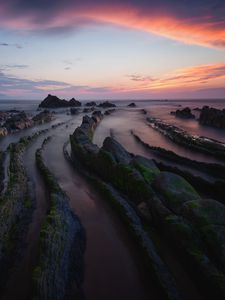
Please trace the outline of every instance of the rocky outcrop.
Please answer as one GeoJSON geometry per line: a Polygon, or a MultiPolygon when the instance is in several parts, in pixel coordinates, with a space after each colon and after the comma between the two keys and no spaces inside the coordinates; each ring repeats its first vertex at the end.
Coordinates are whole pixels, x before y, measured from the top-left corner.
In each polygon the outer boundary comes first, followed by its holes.
{"type": "Polygon", "coordinates": [[[104,114],[105,115],[111,115],[114,111],[115,113],[115,109],[109,109],[105,111],[104,114]]]}
{"type": "Polygon", "coordinates": [[[54,119],[54,115],[50,112],[47,110],[45,110],[41,112],[34,116],[32,119],[34,121],[35,125],[37,125],[50,122],[54,119]]]}
{"type": "Polygon", "coordinates": [[[79,109],[77,108],[70,108],[70,113],[71,115],[75,115],[79,113],[79,109]]]}
{"type": "Polygon", "coordinates": [[[121,163],[127,165],[129,164],[132,158],[132,157],[122,146],[122,145],[117,142],[117,141],[110,137],[107,137],[104,141],[103,143],[102,150],[106,151],[112,154],[112,155],[114,159],[117,163],[121,163]]]}
{"type": "Polygon", "coordinates": [[[225,145],[222,143],[218,141],[209,138],[197,136],[196,135],[194,136],[179,128],[175,126],[166,123],[158,119],[147,117],[147,120],[152,128],[155,129],[174,142],[183,146],[187,148],[207,154],[218,158],[225,159],[225,145]]]}
{"type": "Polygon", "coordinates": [[[4,127],[0,127],[0,137],[2,137],[8,135],[8,130],[4,127]]]}
{"type": "Polygon", "coordinates": [[[92,101],[90,102],[88,102],[84,105],[90,107],[95,107],[97,105],[96,102],[92,101]]]}
{"type": "Polygon", "coordinates": [[[90,113],[94,111],[96,109],[93,107],[88,107],[83,109],[83,113],[90,113]]]}
{"type": "Polygon", "coordinates": [[[45,110],[32,117],[28,116],[24,111],[20,112],[16,111],[11,111],[7,112],[5,117],[5,121],[0,128],[0,136],[5,136],[12,133],[37,125],[38,125],[52,121],[54,118],[54,114],[46,110],[45,110]]]}
{"type": "Polygon", "coordinates": [[[70,99],[68,102],[69,106],[74,107],[80,107],[81,106],[81,102],[80,102],[74,98],[70,99]]]}
{"type": "Polygon", "coordinates": [[[159,158],[160,159],[166,160],[172,162],[174,162],[182,166],[187,166],[207,174],[216,178],[219,178],[224,179],[225,177],[225,166],[221,164],[214,163],[210,163],[202,162],[190,159],[186,157],[181,156],[172,151],[164,149],[164,148],[152,146],[146,143],[133,131],[130,132],[134,136],[135,140],[143,146],[153,154],[159,158]]]}
{"type": "Polygon", "coordinates": [[[0,112],[0,124],[2,125],[6,120],[8,118],[9,112],[1,111],[0,112]]]}
{"type": "Polygon", "coordinates": [[[161,172],[157,177],[155,181],[154,180],[154,185],[155,189],[161,193],[164,196],[163,199],[165,206],[169,208],[169,209],[177,214],[180,214],[180,210],[182,205],[187,201],[200,200],[200,197],[191,185],[178,175],[172,173],[166,172],[161,172]]]}
{"type": "Polygon", "coordinates": [[[200,124],[214,127],[224,129],[225,127],[225,109],[219,110],[220,109],[211,108],[207,106],[204,106],[201,111],[199,119],[200,124]]]}
{"type": "Polygon", "coordinates": [[[96,106],[103,108],[108,108],[115,107],[117,106],[113,103],[106,101],[104,102],[99,104],[96,106]]]}
{"type": "Polygon", "coordinates": [[[70,208],[69,204],[69,200],[65,193],[62,191],[54,177],[44,164],[42,156],[42,151],[40,148],[36,153],[36,161],[39,169],[48,188],[49,193],[50,205],[49,211],[45,222],[42,227],[40,234],[40,239],[39,260],[33,274],[34,290],[34,299],[54,299],[59,300],[76,298],[77,299],[82,299],[82,291],[81,287],[83,270],[83,257],[85,245],[85,240],[84,229],[81,224],[79,219],[70,208]]]}
{"type": "MultiPolygon", "coordinates": [[[[71,137],[71,147],[74,155],[87,169],[89,173],[92,173],[103,181],[111,184],[115,189],[124,195],[137,211],[139,211],[144,221],[149,220],[158,232],[161,238],[165,237],[177,252],[179,257],[182,257],[184,263],[194,279],[199,285],[203,294],[211,297],[214,296],[219,299],[225,296],[225,221],[225,206],[215,200],[203,199],[191,185],[182,177],[173,173],[167,172],[161,172],[156,166],[153,161],[143,157],[130,154],[117,142],[113,138],[107,137],[101,149],[94,145],[91,140],[95,126],[92,121],[86,122],[84,119],[81,127],[77,129],[71,137]],[[143,206],[144,208],[144,213],[147,218],[143,216],[143,206]],[[80,129],[85,127],[85,131],[80,129]]],[[[175,296],[170,294],[171,299],[175,296]]]]}
{"type": "Polygon", "coordinates": [[[50,94],[40,103],[39,107],[42,108],[55,108],[72,107],[79,107],[81,106],[81,102],[78,101],[73,98],[71,100],[67,101],[63,99],[63,100],[60,99],[56,96],[50,94]]]}
{"type": "Polygon", "coordinates": [[[34,125],[33,120],[29,118],[27,114],[25,112],[21,112],[14,115],[13,115],[7,119],[3,126],[4,127],[6,128],[8,132],[11,132],[20,130],[31,127],[34,125]]]}
{"type": "Polygon", "coordinates": [[[129,104],[128,103],[127,107],[135,108],[137,105],[133,102],[129,104]]]}
{"type": "Polygon", "coordinates": [[[26,147],[41,134],[46,132],[46,130],[42,130],[31,136],[21,138],[18,143],[11,143],[8,149],[10,158],[9,171],[9,180],[6,188],[0,200],[0,224],[1,228],[0,233],[0,288],[2,289],[5,283],[10,267],[15,261],[16,256],[20,254],[21,246],[24,242],[25,236],[27,232],[27,226],[31,218],[33,205],[28,182],[29,181],[23,164],[23,157],[26,147]]]}
{"type": "Polygon", "coordinates": [[[176,300],[183,299],[178,288],[174,279],[170,271],[159,255],[156,247],[149,232],[146,231],[139,216],[139,215],[143,215],[143,207],[144,209],[144,217],[146,220],[146,214],[148,219],[150,215],[148,208],[143,206],[143,202],[139,205],[140,209],[138,212],[129,204],[127,200],[120,195],[110,184],[107,184],[97,179],[93,179],[95,184],[99,189],[107,201],[110,201],[111,205],[116,208],[121,218],[127,226],[133,238],[137,241],[141,248],[145,257],[145,262],[148,268],[152,275],[151,279],[155,286],[158,287],[160,295],[160,299],[171,299],[176,300]]]}
{"type": "Polygon", "coordinates": [[[189,171],[182,168],[182,166],[180,167],[174,166],[161,161],[158,161],[154,159],[154,161],[157,167],[162,171],[174,173],[181,176],[182,177],[188,181],[198,192],[203,194],[208,198],[212,198],[224,204],[225,204],[225,184],[224,177],[220,179],[215,179],[215,181],[205,179],[205,178],[195,175],[189,171]]]}
{"type": "MultiPolygon", "coordinates": [[[[147,261],[152,273],[154,274],[153,279],[159,288],[162,295],[162,299],[180,299],[179,293],[177,289],[176,284],[172,276],[158,254],[156,249],[149,235],[144,229],[140,220],[134,208],[124,199],[120,195],[111,185],[117,188],[127,195],[133,204],[137,204],[140,209],[139,213],[143,216],[143,202],[151,195],[150,188],[145,183],[151,181],[157,176],[159,171],[152,161],[140,156],[136,156],[130,154],[116,141],[109,137],[105,140],[102,148],[100,149],[95,145],[92,144],[92,138],[91,134],[96,127],[90,118],[84,118],[80,128],[78,127],[70,138],[72,150],[76,164],[82,162],[87,168],[87,174],[95,173],[99,175],[103,181],[97,178],[91,176],[92,180],[95,184],[112,204],[117,208],[121,216],[125,221],[135,238],[139,243],[146,256],[147,261]],[[147,168],[153,168],[149,171],[147,168]],[[107,184],[102,181],[111,183],[107,184]]],[[[150,215],[148,207],[145,207],[145,217],[150,215]]]]}
{"type": "Polygon", "coordinates": [[[180,110],[179,109],[174,112],[171,112],[171,114],[176,116],[177,117],[187,119],[194,119],[195,117],[195,115],[193,115],[190,108],[188,107],[185,108],[180,110]]]}

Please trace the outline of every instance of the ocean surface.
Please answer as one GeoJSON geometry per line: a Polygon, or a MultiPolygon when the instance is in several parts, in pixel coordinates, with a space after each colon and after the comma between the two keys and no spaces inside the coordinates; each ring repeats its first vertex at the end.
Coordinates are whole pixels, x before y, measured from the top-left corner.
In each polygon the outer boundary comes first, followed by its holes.
{"type": "MultiPolygon", "coordinates": [[[[95,135],[95,141],[99,146],[106,136],[113,130],[122,144],[129,147],[129,143],[127,144],[126,139],[127,135],[130,135],[130,130],[136,130],[146,142],[154,146],[159,146],[177,152],[182,155],[193,156],[193,153],[173,144],[160,134],[147,126],[144,116],[140,114],[140,109],[145,109],[151,117],[155,117],[181,128],[191,134],[212,138],[221,142],[225,143],[225,130],[212,128],[207,126],[201,126],[197,120],[199,112],[195,111],[191,111],[196,115],[196,119],[182,119],[170,114],[170,112],[186,107],[195,108],[201,108],[206,105],[221,109],[225,107],[225,100],[218,99],[206,100],[196,100],[138,100],[134,101],[128,100],[110,100],[110,102],[115,103],[119,109],[118,113],[112,115],[108,118],[104,119],[95,135]],[[137,108],[127,108],[127,105],[132,102],[136,102],[137,108]]],[[[0,100],[0,110],[9,110],[13,109],[18,110],[23,110],[29,113],[34,114],[38,113],[38,106],[41,101],[39,100],[0,100]]],[[[66,114],[69,113],[69,109],[65,108],[55,109],[54,110],[57,116],[57,121],[61,119],[64,121],[67,119],[66,114]]],[[[205,160],[204,155],[199,156],[204,160],[205,160]]],[[[198,158],[199,154],[195,154],[196,158],[198,158]]],[[[84,105],[87,101],[83,101],[84,105]]]]}

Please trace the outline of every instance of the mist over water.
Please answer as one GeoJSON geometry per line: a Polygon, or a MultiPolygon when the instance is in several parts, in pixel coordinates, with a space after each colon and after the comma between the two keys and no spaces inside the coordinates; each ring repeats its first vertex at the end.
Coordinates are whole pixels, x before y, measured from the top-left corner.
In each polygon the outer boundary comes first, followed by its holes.
{"type": "MultiPolygon", "coordinates": [[[[70,115],[69,109],[55,109],[55,120],[51,122],[20,131],[0,139],[0,148],[5,151],[10,143],[18,141],[21,137],[30,135],[39,130],[47,128],[50,130],[46,134],[26,150],[25,165],[33,185],[37,203],[32,223],[30,227],[30,233],[35,232],[36,237],[39,233],[41,223],[46,213],[46,191],[37,169],[35,161],[35,150],[40,147],[44,137],[51,136],[51,142],[46,145],[43,155],[46,164],[56,178],[60,186],[69,197],[71,207],[78,215],[85,228],[87,239],[85,257],[84,292],[88,300],[102,299],[144,299],[155,298],[155,288],[149,283],[133,241],[129,238],[120,219],[87,181],[65,159],[62,148],[64,143],[68,141],[69,137],[80,124],[85,113],[82,112],[76,115],[70,115]],[[65,122],[62,126],[54,130],[51,126],[60,122],[65,122]]],[[[205,105],[221,108],[225,108],[225,101],[218,100],[210,101],[177,101],[134,101],[138,107],[128,109],[127,105],[132,101],[111,101],[117,105],[116,112],[104,118],[95,130],[93,141],[101,148],[106,136],[112,136],[130,152],[150,158],[157,158],[136,141],[131,133],[131,129],[147,144],[173,151],[177,154],[194,160],[206,162],[221,163],[217,158],[187,149],[174,143],[148,125],[143,109],[147,112],[148,116],[154,117],[183,129],[193,135],[205,136],[225,143],[225,131],[200,125],[198,121],[198,112],[194,111],[196,118],[190,120],[177,118],[169,112],[188,106],[193,109],[197,107],[201,108],[205,105]]],[[[37,256],[37,250],[38,238],[31,237],[28,259],[20,262],[17,270],[8,285],[8,293],[4,299],[10,299],[8,295],[12,294],[10,290],[11,286],[15,286],[15,293],[21,294],[25,300],[25,295],[31,292],[23,285],[30,276],[31,265],[38,257],[31,258],[30,248],[35,248],[33,253],[37,256]],[[18,281],[19,271],[25,267],[27,271],[18,281]]],[[[194,289],[192,281],[176,260],[171,250],[165,248],[161,250],[163,258],[170,264],[180,285],[190,294],[187,299],[202,299],[194,289]]],[[[0,101],[0,110],[23,110],[28,113],[33,114],[37,113],[39,101],[24,101],[0,101]]],[[[184,169],[211,181],[210,174],[204,174],[185,165],[184,169]]],[[[174,167],[177,163],[169,163],[174,167]]]]}
{"type": "MultiPolygon", "coordinates": [[[[201,108],[205,105],[212,106],[220,109],[225,108],[225,100],[218,100],[213,100],[143,100],[135,101],[137,108],[128,108],[126,107],[132,100],[122,100],[110,101],[116,104],[118,109],[117,113],[105,118],[97,129],[94,136],[94,143],[101,146],[105,137],[114,134],[116,138],[121,143],[130,151],[138,154],[147,155],[146,151],[138,145],[130,134],[130,130],[135,130],[145,142],[153,146],[161,147],[175,152],[180,155],[193,159],[209,162],[214,162],[218,160],[203,154],[196,153],[173,143],[159,133],[148,126],[144,115],[140,113],[140,109],[145,109],[149,116],[161,119],[161,120],[178,127],[193,135],[208,137],[219,141],[225,143],[225,137],[224,130],[212,128],[207,126],[202,126],[197,120],[200,112],[192,110],[196,117],[195,119],[182,119],[170,114],[171,111],[187,107],[193,108],[201,108]]],[[[13,109],[20,110],[33,114],[38,113],[38,108],[39,100],[0,100],[0,110],[9,110],[13,109]]],[[[25,134],[29,134],[37,130],[37,128],[31,128],[6,137],[0,141],[0,147],[5,148],[7,144],[19,138],[25,134]]],[[[59,109],[52,109],[56,114],[56,119],[55,124],[59,121],[65,121],[69,119],[69,109],[61,108],[59,109]]],[[[47,128],[48,124],[37,127],[40,128],[47,128]]],[[[87,101],[82,102],[86,103],[87,101]]]]}

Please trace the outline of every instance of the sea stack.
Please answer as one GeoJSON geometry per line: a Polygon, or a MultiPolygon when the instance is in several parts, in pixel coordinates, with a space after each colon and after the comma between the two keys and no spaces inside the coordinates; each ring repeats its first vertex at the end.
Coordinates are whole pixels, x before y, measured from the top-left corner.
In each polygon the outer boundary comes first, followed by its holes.
{"type": "Polygon", "coordinates": [[[55,108],[72,107],[79,107],[81,106],[81,102],[78,101],[74,98],[68,101],[59,99],[58,97],[50,94],[48,94],[48,96],[40,103],[39,107],[42,108],[55,108]]]}

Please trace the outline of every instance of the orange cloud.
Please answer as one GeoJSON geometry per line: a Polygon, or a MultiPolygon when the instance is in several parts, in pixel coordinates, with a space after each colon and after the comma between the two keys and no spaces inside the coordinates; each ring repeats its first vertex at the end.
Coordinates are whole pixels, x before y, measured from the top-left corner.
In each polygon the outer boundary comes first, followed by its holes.
{"type": "MultiPolygon", "coordinates": [[[[56,5],[51,7],[47,7],[52,5],[52,1],[46,2],[47,10],[42,10],[38,7],[32,7],[32,0],[30,3],[31,8],[23,11],[18,9],[13,10],[6,5],[0,4],[0,25],[17,29],[40,30],[47,30],[65,28],[74,28],[87,25],[93,22],[98,23],[105,23],[141,30],[185,43],[194,44],[210,47],[225,47],[225,22],[219,15],[220,11],[218,7],[216,14],[210,14],[210,6],[207,10],[203,3],[203,7],[198,7],[198,13],[194,14],[195,8],[199,3],[197,3],[183,4],[182,11],[179,7],[178,3],[172,3],[165,0],[160,0],[164,5],[157,5],[150,2],[146,4],[146,0],[139,3],[135,1],[126,1],[125,4],[116,0],[114,5],[110,2],[94,1],[96,2],[87,1],[83,3],[69,1],[69,5],[61,6],[57,7],[59,1],[55,1],[56,5]],[[207,11],[208,15],[201,13],[207,11]],[[166,9],[171,5],[170,9],[166,9]],[[194,7],[190,8],[191,4],[194,7]]],[[[225,9],[223,5],[221,12],[225,9]]]]}
{"type": "Polygon", "coordinates": [[[147,80],[148,76],[130,75],[130,78],[132,82],[132,86],[131,89],[138,90],[160,90],[174,88],[187,88],[191,87],[193,88],[205,86],[221,86],[225,79],[225,63],[219,63],[212,65],[201,65],[187,68],[178,70],[170,74],[165,75],[161,78],[155,78],[149,77],[151,80],[147,80]],[[139,80],[135,80],[137,77],[139,80]],[[143,78],[143,80],[140,79],[143,78]]]}

